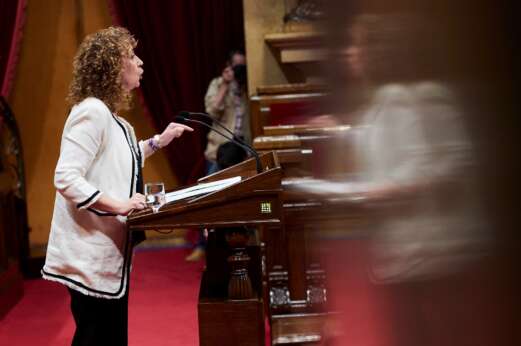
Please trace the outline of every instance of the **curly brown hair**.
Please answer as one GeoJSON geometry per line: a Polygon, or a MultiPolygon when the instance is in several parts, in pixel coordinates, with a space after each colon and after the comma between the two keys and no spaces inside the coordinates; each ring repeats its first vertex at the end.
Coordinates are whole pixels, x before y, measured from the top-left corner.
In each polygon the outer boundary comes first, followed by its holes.
{"type": "Polygon", "coordinates": [[[68,102],[72,105],[79,103],[88,97],[95,97],[103,101],[112,112],[129,108],[131,97],[130,92],[123,89],[121,78],[121,74],[123,58],[131,58],[137,42],[126,28],[118,27],[110,27],[94,33],[87,36],[80,45],[73,62],[73,76],[72,81],[69,87],[69,93],[67,97],[68,102]]]}

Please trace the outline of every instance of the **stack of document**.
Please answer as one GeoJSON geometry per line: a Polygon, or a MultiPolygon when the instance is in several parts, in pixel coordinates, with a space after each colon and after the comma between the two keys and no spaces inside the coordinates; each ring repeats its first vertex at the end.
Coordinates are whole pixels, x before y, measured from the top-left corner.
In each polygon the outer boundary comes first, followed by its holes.
{"type": "Polygon", "coordinates": [[[165,194],[166,203],[184,199],[190,197],[206,194],[213,192],[218,191],[237,183],[241,181],[241,176],[234,177],[201,184],[195,185],[188,188],[174,191],[165,194]]]}

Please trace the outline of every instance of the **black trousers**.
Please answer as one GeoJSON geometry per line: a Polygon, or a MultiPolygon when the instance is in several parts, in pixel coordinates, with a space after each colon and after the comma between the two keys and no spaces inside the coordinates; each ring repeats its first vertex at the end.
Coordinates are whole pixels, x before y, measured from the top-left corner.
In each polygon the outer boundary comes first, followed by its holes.
{"type": "Polygon", "coordinates": [[[76,325],[76,329],[72,343],[72,346],[127,346],[128,342],[128,287],[127,292],[121,299],[105,299],[88,296],[71,289],[69,291],[71,298],[71,309],[76,325]]]}

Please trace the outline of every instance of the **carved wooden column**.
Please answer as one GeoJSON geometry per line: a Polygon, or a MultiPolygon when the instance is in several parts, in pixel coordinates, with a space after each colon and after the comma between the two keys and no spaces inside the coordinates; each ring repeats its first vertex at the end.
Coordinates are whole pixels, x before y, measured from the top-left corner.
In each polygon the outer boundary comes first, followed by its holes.
{"type": "Polygon", "coordinates": [[[227,260],[230,266],[230,278],[228,286],[228,299],[249,299],[253,297],[253,292],[251,280],[248,274],[248,266],[250,258],[246,251],[246,246],[249,237],[246,230],[236,229],[231,230],[227,230],[226,239],[232,251],[232,255],[229,256],[227,260]]]}

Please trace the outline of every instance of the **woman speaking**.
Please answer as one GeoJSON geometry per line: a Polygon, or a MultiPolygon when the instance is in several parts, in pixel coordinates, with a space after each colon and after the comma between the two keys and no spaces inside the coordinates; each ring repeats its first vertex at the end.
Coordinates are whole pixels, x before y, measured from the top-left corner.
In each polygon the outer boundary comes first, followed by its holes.
{"type": "Polygon", "coordinates": [[[163,132],[147,140],[137,141],[132,126],[117,113],[128,108],[132,89],[138,87],[143,73],[143,62],[133,53],[137,42],[125,28],[109,27],[86,37],[80,46],[73,63],[73,76],[69,91],[68,100],[72,107],[65,124],[62,136],[60,154],[55,173],[54,181],[57,191],[45,264],[42,270],[43,277],[63,284],[68,287],[71,298],[71,309],[77,328],[71,345],[127,345],[128,285],[132,246],[136,241],[126,229],[125,216],[133,210],[146,208],[145,197],[141,194],[143,185],[141,170],[146,158],[192,128],[171,122],[163,132]]]}

